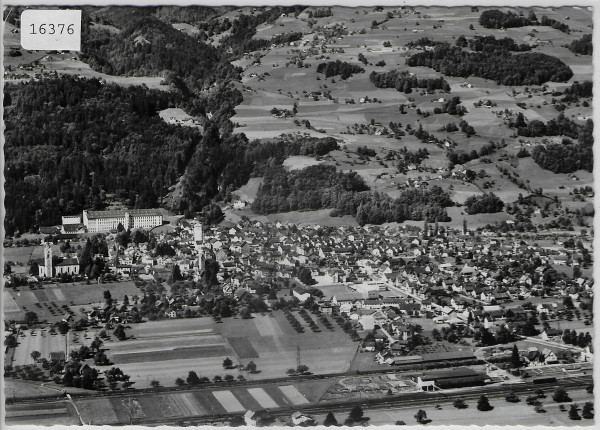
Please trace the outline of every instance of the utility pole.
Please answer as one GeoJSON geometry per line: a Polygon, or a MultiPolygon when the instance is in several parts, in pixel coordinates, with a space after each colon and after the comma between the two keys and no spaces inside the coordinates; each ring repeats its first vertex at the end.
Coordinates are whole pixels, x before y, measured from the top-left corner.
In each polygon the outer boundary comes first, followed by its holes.
{"type": "Polygon", "coordinates": [[[297,346],[297,355],[296,359],[297,363],[297,368],[301,366],[301,358],[300,347],[298,343],[297,346]]]}

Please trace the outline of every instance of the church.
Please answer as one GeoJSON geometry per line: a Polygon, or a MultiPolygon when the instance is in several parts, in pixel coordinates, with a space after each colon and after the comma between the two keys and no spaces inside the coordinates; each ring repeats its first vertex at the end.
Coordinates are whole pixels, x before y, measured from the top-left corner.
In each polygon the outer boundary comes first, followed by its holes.
{"type": "Polygon", "coordinates": [[[61,274],[79,275],[79,264],[77,258],[64,258],[55,265],[53,261],[51,243],[47,242],[46,241],[44,249],[44,265],[38,265],[39,277],[44,278],[48,278],[63,275],[61,274]]]}

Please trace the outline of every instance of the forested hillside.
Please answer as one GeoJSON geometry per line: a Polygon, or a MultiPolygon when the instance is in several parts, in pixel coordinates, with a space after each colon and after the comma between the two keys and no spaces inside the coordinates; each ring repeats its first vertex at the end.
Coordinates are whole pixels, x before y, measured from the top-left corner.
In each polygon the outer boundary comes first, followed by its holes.
{"type": "Polygon", "coordinates": [[[571,69],[558,58],[541,53],[524,53],[515,55],[505,50],[497,50],[489,52],[467,52],[456,46],[451,46],[446,43],[435,45],[434,50],[417,53],[407,59],[406,64],[411,67],[420,66],[430,67],[439,72],[446,75],[464,77],[475,76],[493,80],[502,85],[540,85],[548,81],[557,82],[563,82],[569,80],[573,75],[571,69]]]}
{"type": "Polygon", "coordinates": [[[7,229],[26,230],[36,225],[52,225],[60,222],[60,215],[77,213],[84,208],[102,208],[107,194],[114,194],[132,207],[143,208],[158,206],[159,200],[187,169],[194,188],[180,201],[177,210],[201,210],[218,192],[219,185],[225,190],[231,181],[238,185],[247,181],[248,175],[239,175],[244,158],[245,140],[235,136],[222,139],[217,130],[209,129],[204,138],[198,129],[167,124],[156,115],[157,111],[173,105],[177,96],[165,92],[149,90],[143,87],[123,87],[116,85],[103,85],[98,81],[65,76],[58,79],[31,82],[26,85],[6,85],[7,102],[5,114],[6,193],[13,197],[6,200],[7,229]],[[189,168],[190,160],[197,165],[189,168]]]}
{"type": "Polygon", "coordinates": [[[221,82],[239,77],[239,71],[230,64],[215,47],[194,39],[151,15],[132,20],[120,33],[112,33],[107,30],[92,29],[84,22],[82,57],[93,69],[112,75],[161,76],[173,73],[184,80],[189,88],[202,89],[216,82],[221,82]]]}

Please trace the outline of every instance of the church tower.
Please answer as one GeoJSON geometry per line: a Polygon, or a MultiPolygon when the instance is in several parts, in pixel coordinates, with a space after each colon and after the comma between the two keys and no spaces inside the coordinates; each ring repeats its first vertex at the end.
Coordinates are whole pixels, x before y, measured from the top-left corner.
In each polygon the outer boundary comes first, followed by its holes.
{"type": "Polygon", "coordinates": [[[194,245],[198,255],[198,270],[202,272],[205,268],[205,258],[203,244],[204,239],[203,234],[203,226],[200,222],[200,224],[194,224],[194,245]]]}
{"type": "Polygon", "coordinates": [[[52,277],[53,275],[52,253],[52,249],[49,242],[46,242],[44,250],[44,257],[45,277],[52,277]]]}

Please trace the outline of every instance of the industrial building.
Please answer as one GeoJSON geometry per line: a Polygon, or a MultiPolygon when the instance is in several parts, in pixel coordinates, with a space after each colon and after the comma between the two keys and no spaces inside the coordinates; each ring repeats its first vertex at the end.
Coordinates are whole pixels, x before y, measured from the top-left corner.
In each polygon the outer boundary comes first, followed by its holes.
{"type": "Polygon", "coordinates": [[[416,383],[418,390],[429,391],[433,391],[439,389],[457,388],[464,387],[483,385],[488,376],[467,367],[460,367],[447,370],[428,372],[417,376],[413,376],[412,380],[416,383]]]}

